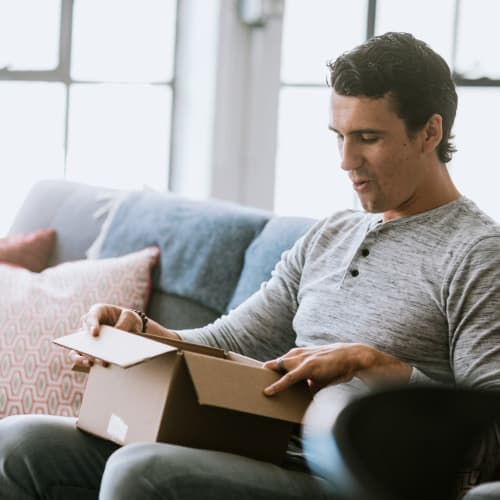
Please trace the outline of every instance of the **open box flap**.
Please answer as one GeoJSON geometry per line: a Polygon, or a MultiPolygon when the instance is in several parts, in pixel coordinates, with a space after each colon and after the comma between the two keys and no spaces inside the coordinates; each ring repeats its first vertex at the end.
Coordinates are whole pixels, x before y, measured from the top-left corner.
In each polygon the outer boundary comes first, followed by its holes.
{"type": "Polygon", "coordinates": [[[144,333],[141,334],[141,336],[145,338],[166,344],[174,347],[181,351],[185,350],[198,353],[220,358],[227,358],[227,353],[222,349],[206,345],[193,343],[181,340],[155,335],[144,333]]]}
{"type": "Polygon", "coordinates": [[[235,361],[238,362],[252,366],[262,368],[262,367],[264,363],[253,358],[248,357],[228,350],[227,355],[227,359],[231,361],[235,361]]]}
{"type": "Polygon", "coordinates": [[[268,397],[263,394],[263,389],[280,378],[279,375],[270,370],[240,362],[220,359],[185,351],[184,355],[197,395],[200,405],[211,405],[291,422],[300,423],[306,410],[312,399],[311,394],[306,384],[297,384],[274,396],[268,397]]]}
{"type": "Polygon", "coordinates": [[[100,334],[96,337],[91,336],[86,330],[81,330],[75,333],[61,337],[52,340],[52,342],[63,347],[75,350],[83,354],[95,357],[109,363],[125,368],[129,367],[171,351],[177,351],[176,347],[171,346],[144,338],[138,335],[126,332],[122,330],[112,327],[103,325],[100,329],[100,334]]]}

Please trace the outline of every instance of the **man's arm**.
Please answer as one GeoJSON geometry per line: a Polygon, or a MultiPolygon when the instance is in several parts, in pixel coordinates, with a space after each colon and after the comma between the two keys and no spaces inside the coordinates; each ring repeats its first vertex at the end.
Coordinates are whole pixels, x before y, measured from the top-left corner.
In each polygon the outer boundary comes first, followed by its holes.
{"type": "Polygon", "coordinates": [[[177,332],[183,340],[211,345],[261,360],[267,360],[284,353],[295,346],[296,334],[293,328],[293,322],[298,306],[298,293],[304,264],[309,248],[325,221],[320,221],[288,251],[283,254],[282,258],[276,266],[269,281],[263,284],[259,290],[238,307],[212,324],[202,328],[177,332]]]}
{"type": "Polygon", "coordinates": [[[450,362],[457,384],[487,390],[500,390],[500,236],[485,237],[472,246],[450,275],[447,293],[446,309],[448,317],[450,336],[450,362]]]}
{"type": "MultiPolygon", "coordinates": [[[[484,389],[500,390],[500,236],[487,237],[472,245],[460,262],[456,263],[443,287],[443,296],[447,298],[444,305],[450,332],[450,362],[457,384],[484,389]]],[[[333,344],[325,346],[291,350],[286,355],[268,362],[265,366],[278,371],[285,369],[287,373],[278,381],[266,389],[266,394],[271,395],[302,379],[306,379],[315,391],[327,385],[345,382],[357,377],[371,385],[380,381],[407,383],[437,383],[420,371],[389,355],[363,344],[333,344]]]]}

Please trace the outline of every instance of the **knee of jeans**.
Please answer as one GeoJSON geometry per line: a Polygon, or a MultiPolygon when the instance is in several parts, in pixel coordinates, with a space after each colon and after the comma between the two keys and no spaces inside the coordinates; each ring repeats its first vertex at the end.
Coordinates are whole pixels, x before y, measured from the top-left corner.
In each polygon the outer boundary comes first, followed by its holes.
{"type": "Polygon", "coordinates": [[[120,448],[111,455],[107,462],[101,484],[100,499],[132,498],[136,499],[149,498],[156,492],[156,488],[162,485],[162,499],[177,498],[173,493],[176,484],[182,478],[190,477],[192,473],[192,467],[188,460],[181,454],[177,453],[179,447],[174,445],[147,443],[135,443],[120,448]],[[161,445],[161,465],[159,464],[157,452],[161,445]],[[176,481],[170,482],[173,477],[176,481]]]}
{"type": "Polygon", "coordinates": [[[16,482],[20,484],[26,482],[31,476],[30,464],[44,459],[44,455],[46,452],[46,444],[50,439],[51,429],[47,420],[40,416],[31,415],[7,416],[0,420],[0,488],[7,488],[6,482],[10,484],[16,482]]]}
{"type": "Polygon", "coordinates": [[[106,464],[106,471],[112,471],[117,474],[126,475],[133,477],[137,474],[145,471],[149,471],[153,472],[158,461],[158,453],[161,449],[162,464],[163,463],[162,471],[167,474],[170,472],[176,475],[182,475],[184,470],[187,475],[192,467],[192,463],[183,451],[188,449],[174,445],[153,443],[133,443],[120,448],[111,455],[106,464]]]}
{"type": "Polygon", "coordinates": [[[33,427],[39,419],[37,417],[25,415],[19,416],[7,416],[0,420],[0,460],[3,462],[8,459],[13,459],[17,457],[25,457],[28,451],[32,452],[33,444],[33,427]]]}

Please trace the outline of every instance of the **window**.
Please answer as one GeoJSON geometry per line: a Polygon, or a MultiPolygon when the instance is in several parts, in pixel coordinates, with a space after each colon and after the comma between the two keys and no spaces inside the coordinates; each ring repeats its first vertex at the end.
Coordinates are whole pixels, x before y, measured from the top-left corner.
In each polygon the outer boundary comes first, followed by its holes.
{"type": "Polygon", "coordinates": [[[274,210],[279,214],[297,214],[314,217],[321,217],[333,211],[352,206],[355,202],[353,191],[346,177],[337,166],[339,162],[336,139],[328,130],[328,103],[330,92],[326,85],[327,70],[326,63],[340,53],[360,43],[365,39],[367,4],[366,0],[353,0],[346,2],[327,0],[315,0],[313,10],[310,3],[299,0],[287,0],[285,5],[282,50],[281,85],[279,108],[274,210]]]}
{"type": "Polygon", "coordinates": [[[176,11],[176,0],[21,0],[0,0],[0,131],[2,138],[2,163],[7,180],[0,188],[3,209],[0,219],[0,230],[5,232],[31,184],[41,178],[64,176],[73,180],[122,188],[140,187],[143,183],[162,189],[167,188],[170,148],[170,135],[174,66],[176,11]]]}
{"type": "Polygon", "coordinates": [[[500,63],[490,36],[496,29],[496,22],[500,15],[500,3],[496,0],[371,0],[352,0],[348,3],[337,0],[317,0],[313,3],[299,0],[285,0],[278,127],[278,144],[276,160],[275,211],[281,214],[297,214],[322,217],[336,210],[357,207],[357,200],[345,175],[338,167],[339,160],[334,137],[326,131],[329,90],[326,85],[325,61],[333,59],[344,50],[350,49],[370,36],[388,31],[407,31],[424,40],[447,60],[453,71],[459,97],[458,111],[454,129],[455,141],[458,150],[449,166],[450,172],[460,191],[472,199],[489,214],[500,221],[500,211],[495,187],[500,181],[496,159],[491,149],[496,129],[496,113],[491,111],[500,109],[500,63]]]}

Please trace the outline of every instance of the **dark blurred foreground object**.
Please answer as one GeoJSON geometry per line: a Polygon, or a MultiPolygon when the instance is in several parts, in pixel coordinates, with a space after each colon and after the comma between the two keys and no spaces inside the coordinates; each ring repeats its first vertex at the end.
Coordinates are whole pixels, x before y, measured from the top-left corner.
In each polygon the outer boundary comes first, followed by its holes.
{"type": "MultiPolygon", "coordinates": [[[[309,465],[314,472],[329,482],[338,498],[349,500],[446,500],[454,498],[458,471],[467,452],[481,433],[496,421],[500,421],[500,394],[434,386],[408,386],[369,393],[357,398],[333,391],[318,394],[307,413],[304,428],[304,445],[309,465]]],[[[500,483],[490,483],[487,496],[473,490],[467,495],[467,499],[500,499],[500,483]]]]}

